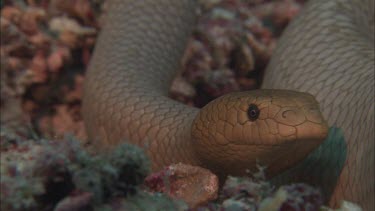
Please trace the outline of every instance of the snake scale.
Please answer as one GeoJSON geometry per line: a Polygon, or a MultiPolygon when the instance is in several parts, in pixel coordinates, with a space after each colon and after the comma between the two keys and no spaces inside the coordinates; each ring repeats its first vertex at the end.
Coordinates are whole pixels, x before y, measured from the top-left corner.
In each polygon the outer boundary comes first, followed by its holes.
{"type": "Polygon", "coordinates": [[[327,123],[343,129],[348,150],[346,161],[330,201],[331,206],[336,206],[343,199],[358,203],[366,210],[374,210],[374,50],[374,0],[311,0],[297,18],[290,24],[280,40],[265,74],[263,89],[229,94],[212,101],[201,110],[187,106],[168,98],[169,85],[174,76],[191,30],[194,25],[196,2],[192,0],[146,0],[142,1],[120,0],[111,0],[105,24],[99,37],[94,54],[88,69],[84,88],[83,115],[89,138],[97,149],[105,150],[125,141],[144,147],[151,159],[153,171],[169,164],[179,162],[206,167],[216,173],[238,175],[244,174],[247,168],[254,169],[256,158],[269,166],[268,173],[274,175],[301,160],[324,140],[327,134],[327,123]],[[269,89],[287,89],[292,91],[269,89]]]}

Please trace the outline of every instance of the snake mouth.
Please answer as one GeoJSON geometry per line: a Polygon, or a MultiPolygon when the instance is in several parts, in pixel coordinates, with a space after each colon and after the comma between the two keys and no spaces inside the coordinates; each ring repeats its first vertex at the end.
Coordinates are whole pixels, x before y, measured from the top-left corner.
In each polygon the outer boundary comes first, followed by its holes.
{"type": "MultiPolygon", "coordinates": [[[[295,147],[295,144],[286,143],[275,145],[262,144],[246,145],[240,144],[231,143],[227,144],[225,152],[220,154],[216,154],[214,159],[210,159],[210,166],[215,169],[219,169],[220,172],[226,172],[226,174],[236,176],[242,176],[247,175],[251,172],[257,172],[259,166],[266,167],[265,172],[267,177],[272,177],[277,173],[292,166],[297,162],[301,160],[299,155],[295,156],[295,151],[297,151],[298,147],[295,147]]],[[[300,151],[305,151],[304,149],[300,151]]]]}
{"type": "MultiPolygon", "coordinates": [[[[230,144],[241,146],[282,146],[287,144],[300,143],[320,143],[324,141],[328,135],[328,126],[324,122],[319,124],[312,122],[308,121],[296,126],[286,126],[294,129],[290,132],[280,131],[274,134],[269,133],[265,133],[261,134],[255,139],[250,138],[247,136],[242,136],[232,137],[233,139],[221,144],[221,145],[226,146],[230,144]]],[[[287,130],[285,126],[279,129],[285,129],[287,130]]]]}
{"type": "Polygon", "coordinates": [[[226,172],[231,175],[236,176],[242,176],[247,175],[251,172],[257,172],[259,166],[266,167],[265,172],[267,177],[271,177],[294,165],[306,157],[318,144],[315,142],[300,143],[295,141],[294,142],[271,145],[258,144],[254,145],[247,145],[231,143],[227,144],[224,151],[219,154],[212,154],[208,153],[202,155],[203,157],[210,156],[204,159],[207,160],[211,169],[219,169],[220,172],[226,172]]]}
{"type": "Polygon", "coordinates": [[[318,123],[308,121],[303,124],[296,127],[297,129],[297,141],[300,142],[315,142],[320,143],[324,141],[327,138],[328,134],[328,126],[326,122],[318,123]]]}
{"type": "Polygon", "coordinates": [[[227,143],[219,148],[221,149],[215,149],[223,152],[220,154],[215,156],[215,166],[219,166],[220,169],[227,169],[234,175],[245,175],[246,170],[257,171],[257,164],[267,167],[266,172],[268,176],[272,176],[294,165],[305,158],[308,154],[319,146],[326,138],[328,134],[328,128],[326,124],[320,124],[311,122],[307,122],[296,127],[297,133],[289,136],[279,136],[277,141],[272,142],[268,141],[262,142],[251,142],[251,143],[239,140],[227,143]]]}

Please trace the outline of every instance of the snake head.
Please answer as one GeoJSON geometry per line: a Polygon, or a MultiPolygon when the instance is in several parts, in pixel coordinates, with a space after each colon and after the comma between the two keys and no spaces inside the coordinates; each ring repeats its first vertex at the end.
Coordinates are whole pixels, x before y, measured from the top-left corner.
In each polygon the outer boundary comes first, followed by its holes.
{"type": "Polygon", "coordinates": [[[243,175],[249,171],[256,171],[256,164],[266,165],[266,175],[272,176],[302,160],[326,138],[328,133],[328,126],[320,111],[318,103],[312,95],[304,93],[286,90],[254,90],[245,92],[230,93],[214,100],[201,109],[194,121],[192,128],[192,134],[195,151],[206,167],[216,172],[224,172],[228,175],[243,175]]]}

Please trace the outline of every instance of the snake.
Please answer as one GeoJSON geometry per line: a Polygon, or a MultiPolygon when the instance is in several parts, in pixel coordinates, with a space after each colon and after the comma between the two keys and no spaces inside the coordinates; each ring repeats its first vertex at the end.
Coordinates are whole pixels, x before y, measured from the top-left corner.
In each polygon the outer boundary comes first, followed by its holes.
{"type": "MultiPolygon", "coordinates": [[[[374,0],[312,0],[308,2],[298,16],[287,28],[281,37],[265,73],[261,89],[230,93],[213,100],[201,109],[189,106],[171,99],[168,95],[169,87],[178,69],[187,41],[196,21],[197,2],[193,0],[145,0],[141,1],[123,0],[110,0],[103,27],[98,38],[95,49],[86,73],[82,106],[82,113],[89,140],[98,151],[111,149],[124,142],[135,144],[145,149],[152,162],[152,170],[157,171],[170,164],[182,163],[204,167],[219,175],[243,175],[256,168],[259,162],[267,166],[267,174],[275,175],[295,165],[321,144],[327,136],[328,125],[334,125],[343,129],[347,148],[346,160],[330,200],[330,205],[334,207],[343,199],[357,203],[366,210],[374,210],[374,9],[374,0]]],[[[322,171],[329,171],[322,166],[322,171]]]]}

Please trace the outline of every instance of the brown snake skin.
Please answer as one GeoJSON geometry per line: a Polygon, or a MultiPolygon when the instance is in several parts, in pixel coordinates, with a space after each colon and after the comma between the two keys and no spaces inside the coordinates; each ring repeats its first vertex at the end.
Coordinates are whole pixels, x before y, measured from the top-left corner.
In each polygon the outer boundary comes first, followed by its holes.
{"type": "MultiPolygon", "coordinates": [[[[108,149],[119,143],[127,141],[144,147],[153,162],[153,170],[157,170],[166,165],[178,162],[204,166],[219,174],[244,174],[246,169],[254,169],[256,159],[269,166],[269,173],[273,175],[294,164],[303,158],[327,136],[327,125],[319,111],[319,106],[312,95],[293,91],[273,90],[259,90],[226,95],[211,102],[201,110],[184,105],[168,98],[169,85],[177,69],[188,37],[195,20],[195,1],[183,0],[146,0],[142,1],[120,0],[111,0],[105,25],[98,40],[94,55],[89,66],[85,83],[83,106],[83,114],[89,137],[97,149],[108,149]],[[255,119],[251,119],[249,108],[255,105],[260,114],[255,119]]],[[[264,87],[292,89],[306,91],[316,96],[330,125],[335,124],[344,130],[349,150],[347,161],[331,201],[332,206],[341,199],[357,202],[367,210],[373,210],[374,184],[374,72],[373,1],[315,1],[308,4],[299,19],[293,22],[281,40],[265,76],[264,87]]]]}
{"type": "Polygon", "coordinates": [[[335,125],[343,129],[348,150],[346,162],[331,200],[331,205],[339,203],[342,198],[358,203],[366,210],[375,210],[375,189],[374,124],[374,83],[374,0],[337,0],[333,1],[315,0],[309,2],[296,20],[290,24],[283,35],[267,69],[262,88],[284,88],[312,93],[320,103],[323,114],[329,125],[335,125]]]}

